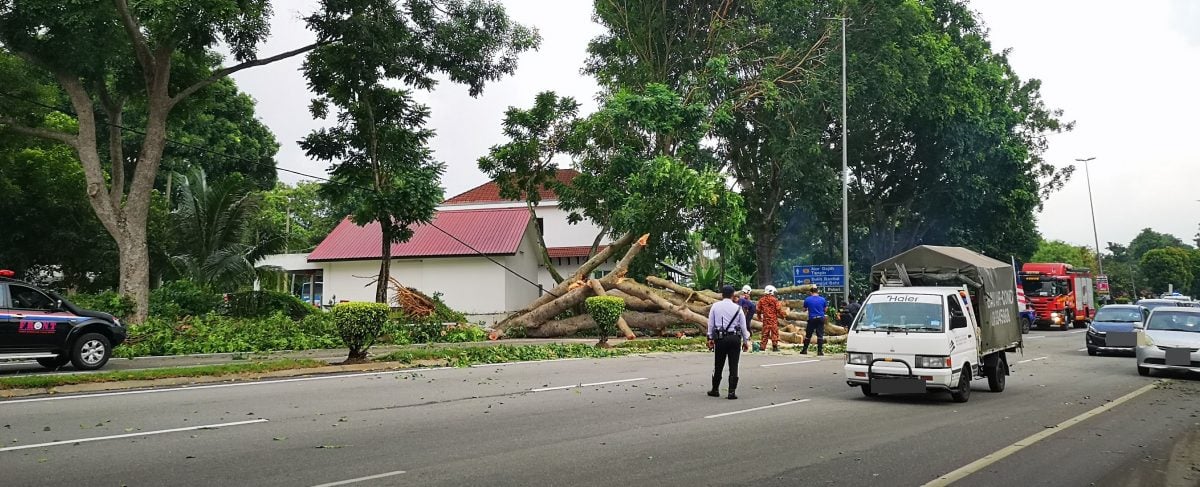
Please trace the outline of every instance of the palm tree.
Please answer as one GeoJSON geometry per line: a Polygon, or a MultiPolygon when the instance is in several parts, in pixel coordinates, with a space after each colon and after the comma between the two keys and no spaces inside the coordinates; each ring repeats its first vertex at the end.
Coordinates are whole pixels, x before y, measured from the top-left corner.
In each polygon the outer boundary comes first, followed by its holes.
{"type": "Polygon", "coordinates": [[[258,208],[258,198],[239,177],[228,177],[213,184],[209,182],[203,169],[197,168],[188,174],[174,176],[178,181],[178,200],[172,216],[176,247],[170,259],[177,274],[196,283],[214,290],[232,290],[253,283],[256,277],[254,263],[266,255],[277,251],[284,241],[280,236],[259,234],[249,231],[249,223],[258,208]]]}

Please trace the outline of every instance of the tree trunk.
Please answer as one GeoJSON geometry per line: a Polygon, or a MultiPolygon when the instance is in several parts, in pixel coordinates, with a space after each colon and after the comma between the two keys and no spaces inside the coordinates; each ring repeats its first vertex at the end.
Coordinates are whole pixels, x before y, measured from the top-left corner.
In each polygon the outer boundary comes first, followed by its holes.
{"type": "Polygon", "coordinates": [[[777,237],[775,228],[767,222],[763,222],[754,229],[753,234],[755,245],[756,277],[756,287],[764,287],[773,283],[773,265],[777,243],[777,237]]]}
{"type": "Polygon", "coordinates": [[[119,263],[119,292],[123,295],[130,297],[135,303],[135,309],[132,316],[128,317],[131,323],[143,323],[147,320],[149,307],[150,260],[147,243],[143,227],[139,233],[136,228],[127,228],[122,233],[114,236],[117,240],[119,263]]]}
{"type": "Polygon", "coordinates": [[[618,282],[614,285],[619,289],[635,297],[651,301],[660,306],[663,310],[674,314],[689,323],[695,324],[706,327],[708,323],[707,317],[698,314],[685,307],[676,305],[642,285],[627,280],[618,282]]]}
{"type": "MultiPolygon", "coordinates": [[[[597,326],[595,322],[590,315],[581,315],[561,320],[550,321],[537,328],[528,330],[528,336],[534,338],[550,338],[568,336],[597,326]]],[[[671,326],[686,324],[677,317],[662,313],[655,313],[631,311],[622,312],[621,317],[632,329],[651,330],[657,333],[671,326]]]]}
{"type": "Polygon", "coordinates": [[[390,271],[393,225],[380,222],[381,226],[381,257],[380,268],[378,278],[376,285],[376,292],[375,299],[377,303],[388,303],[388,298],[387,293],[390,280],[390,271]]]}
{"type": "Polygon", "coordinates": [[[571,276],[559,284],[552,290],[537,299],[529,305],[528,310],[532,310],[544,304],[548,303],[565,294],[572,283],[582,280],[589,275],[598,267],[610,259],[617,251],[633,242],[634,234],[625,234],[610,246],[599,252],[587,261],[571,276]]]}
{"type": "Polygon", "coordinates": [[[646,282],[652,285],[673,291],[677,295],[681,296],[686,300],[695,300],[705,304],[710,305],[718,301],[718,299],[700,293],[692,289],[655,276],[650,276],[646,278],[646,282]]]}
{"type": "MultiPolygon", "coordinates": [[[[632,331],[624,320],[618,317],[617,327],[622,334],[627,340],[631,340],[635,338],[635,336],[632,331]]],[[[605,296],[606,292],[601,283],[595,279],[588,280],[589,287],[591,287],[596,296],[605,296]]],[[[607,342],[606,337],[602,337],[602,342],[607,342]]]]}
{"type": "MultiPolygon", "coordinates": [[[[560,273],[556,270],[546,244],[543,230],[539,225],[538,230],[538,243],[540,247],[541,258],[550,275],[557,285],[561,283],[565,280],[560,273]]],[[[535,206],[531,203],[527,202],[527,206],[530,214],[531,222],[536,226],[538,221],[535,206]]]]}

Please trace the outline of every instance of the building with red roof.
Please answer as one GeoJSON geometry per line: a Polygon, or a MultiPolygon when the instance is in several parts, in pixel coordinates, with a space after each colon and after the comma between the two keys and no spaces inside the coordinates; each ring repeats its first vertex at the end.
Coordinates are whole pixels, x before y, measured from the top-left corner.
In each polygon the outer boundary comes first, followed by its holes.
{"type": "MultiPolygon", "coordinates": [[[[570,225],[553,188],[542,189],[536,221],[531,220],[526,202],[503,199],[495,182],[488,182],[447,199],[440,207],[431,224],[414,226],[412,239],[391,246],[391,275],[401,283],[430,295],[440,294],[447,305],[476,319],[491,321],[523,307],[555,284],[540,255],[538,239],[540,232],[556,270],[565,276],[575,272],[587,258],[601,229],[587,221],[570,225]]],[[[347,219],[342,221],[310,254],[289,254],[270,256],[256,265],[282,268],[289,273],[288,284],[293,293],[314,304],[325,305],[342,301],[373,301],[382,250],[380,229],[377,223],[359,226],[347,219]]],[[[560,183],[569,184],[579,173],[571,169],[560,169],[555,176],[560,183]]],[[[596,251],[603,249],[610,240],[604,235],[596,251]]],[[[606,272],[614,264],[610,261],[597,272],[606,272]]]]}

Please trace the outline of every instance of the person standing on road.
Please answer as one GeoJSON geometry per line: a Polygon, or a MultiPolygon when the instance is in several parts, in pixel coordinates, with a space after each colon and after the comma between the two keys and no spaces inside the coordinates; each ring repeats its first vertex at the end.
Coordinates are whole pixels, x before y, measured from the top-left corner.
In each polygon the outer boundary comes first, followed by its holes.
{"type": "Polygon", "coordinates": [[[741,351],[749,351],[750,335],[744,313],[740,306],[733,301],[734,287],[726,285],[721,290],[723,300],[711,305],[707,326],[708,348],[715,351],[715,368],[712,378],[712,388],[707,395],[714,397],[720,397],[719,388],[726,360],[729,362],[729,388],[728,399],[738,399],[735,392],[738,384],[738,364],[741,351]]]}
{"type": "Polygon", "coordinates": [[[755,316],[757,307],[755,303],[751,298],[752,289],[750,285],[744,285],[738,298],[737,303],[741,308],[745,317],[747,329],[752,335],[752,328],[751,323],[755,316]]]}
{"type": "Polygon", "coordinates": [[[850,297],[845,307],[845,313],[846,315],[839,324],[848,329],[853,322],[861,308],[861,304],[857,300],[852,297],[850,297]]]}
{"type": "Polygon", "coordinates": [[[785,311],[782,304],[775,296],[777,291],[774,286],[768,285],[765,290],[766,293],[764,297],[760,298],[758,305],[758,312],[762,325],[761,349],[765,351],[769,340],[773,342],[772,351],[779,352],[779,319],[784,315],[785,311]]]}
{"type": "Polygon", "coordinates": [[[804,300],[804,306],[808,314],[808,322],[806,327],[804,343],[801,353],[806,355],[813,334],[816,333],[818,338],[817,346],[818,356],[823,356],[824,334],[824,327],[825,323],[827,302],[825,298],[820,295],[818,289],[814,287],[810,292],[810,296],[804,300]]]}

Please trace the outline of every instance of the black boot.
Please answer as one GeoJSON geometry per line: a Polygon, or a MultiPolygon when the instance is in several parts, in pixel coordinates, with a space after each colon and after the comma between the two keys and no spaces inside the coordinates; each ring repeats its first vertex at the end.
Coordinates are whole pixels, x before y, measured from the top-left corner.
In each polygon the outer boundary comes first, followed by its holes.
{"type": "Polygon", "coordinates": [[[806,355],[807,353],[808,348],[808,344],[806,343],[805,343],[802,348],[801,353],[802,354],[806,355]]]}
{"type": "Polygon", "coordinates": [[[719,392],[719,388],[721,380],[721,376],[712,376],[712,390],[708,391],[707,395],[713,397],[718,397],[720,396],[719,392]]]}
{"type": "Polygon", "coordinates": [[[731,400],[738,399],[735,392],[737,387],[738,382],[738,378],[732,376],[729,380],[730,384],[729,391],[727,398],[731,400]]]}
{"type": "Polygon", "coordinates": [[[823,344],[818,344],[817,349],[817,355],[819,356],[823,356],[823,344]]]}

